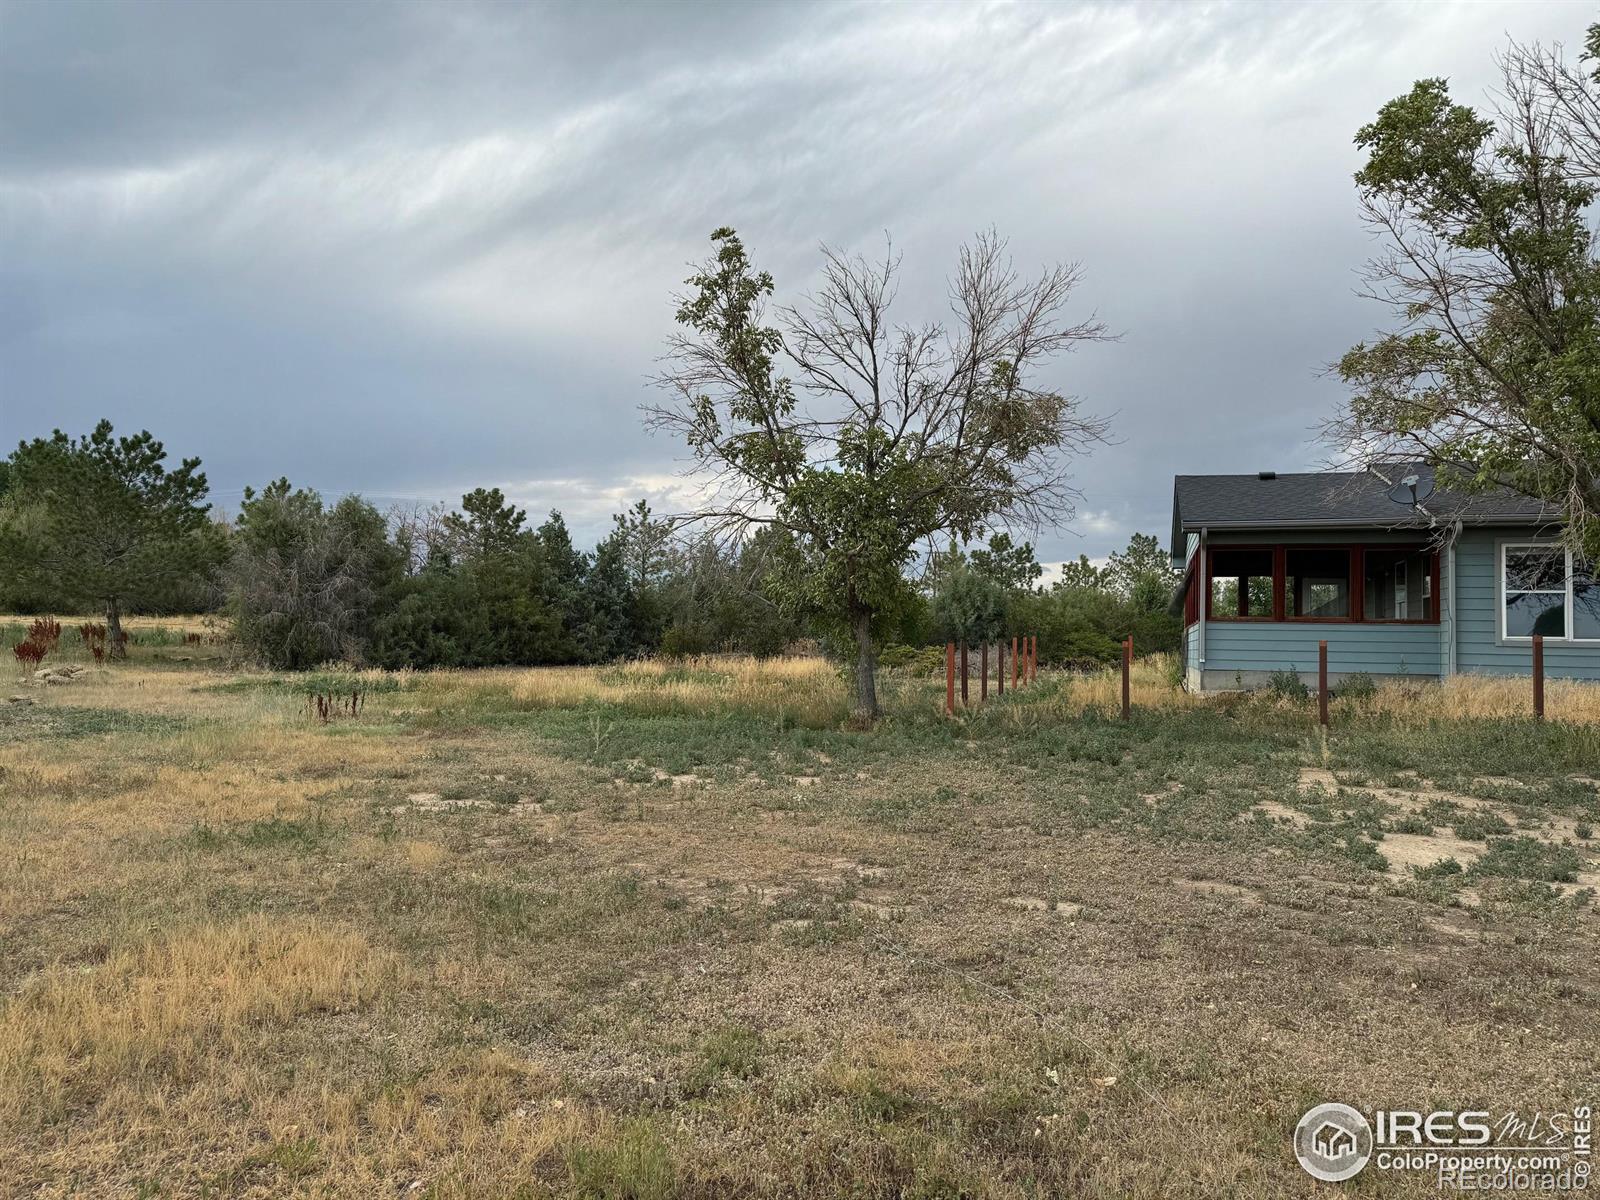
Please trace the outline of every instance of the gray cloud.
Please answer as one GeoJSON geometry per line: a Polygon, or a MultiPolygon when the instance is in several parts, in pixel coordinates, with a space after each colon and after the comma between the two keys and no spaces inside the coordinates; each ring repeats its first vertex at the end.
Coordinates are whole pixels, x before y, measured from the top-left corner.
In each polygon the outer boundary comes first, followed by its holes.
{"type": "Polygon", "coordinates": [[[1368,243],[1355,218],[1353,131],[1420,75],[1448,74],[1463,96],[1480,96],[1503,38],[1576,40],[1587,17],[1581,7],[747,5],[0,4],[0,440],[87,427],[100,416],[158,432],[176,453],[200,453],[223,503],[277,473],[327,490],[429,499],[496,482],[537,508],[559,504],[588,537],[636,490],[671,501],[678,448],[645,435],[635,413],[671,318],[667,301],[716,224],[733,223],[790,296],[813,282],[818,241],[873,250],[888,229],[905,255],[904,317],[936,315],[957,244],[990,224],[1008,235],[1020,264],[1077,258],[1088,272],[1081,299],[1126,336],[1060,363],[1056,382],[1116,418],[1120,441],[1079,466],[1085,519],[1039,539],[1046,558],[1107,553],[1135,529],[1162,529],[1175,470],[1289,469],[1315,460],[1310,429],[1339,393],[1318,370],[1384,317],[1351,294],[1368,243]]]}

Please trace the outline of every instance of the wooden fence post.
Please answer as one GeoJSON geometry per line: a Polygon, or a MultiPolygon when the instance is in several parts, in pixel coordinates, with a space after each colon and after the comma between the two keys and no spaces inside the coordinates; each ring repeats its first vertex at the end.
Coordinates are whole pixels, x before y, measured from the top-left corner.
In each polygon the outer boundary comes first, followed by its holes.
{"type": "Polygon", "coordinates": [[[1014,635],[1011,640],[1012,661],[1011,676],[1013,691],[1018,687],[1018,638],[1014,635]]]}
{"type": "Polygon", "coordinates": [[[1532,638],[1532,655],[1534,715],[1536,720],[1543,720],[1545,715],[1544,692],[1544,656],[1543,635],[1534,634],[1532,638]]]}
{"type": "Polygon", "coordinates": [[[960,644],[960,669],[961,697],[963,708],[967,707],[969,700],[969,686],[968,647],[964,639],[960,644]]]}
{"type": "Polygon", "coordinates": [[[980,650],[980,703],[986,703],[988,695],[988,688],[989,678],[988,674],[989,662],[989,644],[986,639],[980,650]]]}
{"type": "Polygon", "coordinates": [[[997,657],[996,672],[996,680],[997,694],[1003,697],[1005,690],[1005,663],[1006,665],[1004,637],[996,640],[996,653],[997,657]]]}
{"type": "Polygon", "coordinates": [[[946,713],[949,717],[954,715],[955,681],[955,642],[947,642],[946,653],[946,713]]]}
{"type": "Polygon", "coordinates": [[[1319,704],[1319,721],[1322,727],[1326,728],[1329,724],[1328,697],[1328,642],[1322,639],[1319,643],[1319,682],[1318,686],[1319,704]]]}
{"type": "Polygon", "coordinates": [[[1121,691],[1122,713],[1122,720],[1127,722],[1130,718],[1131,705],[1130,700],[1130,680],[1133,651],[1133,638],[1129,634],[1123,643],[1121,691]]]}

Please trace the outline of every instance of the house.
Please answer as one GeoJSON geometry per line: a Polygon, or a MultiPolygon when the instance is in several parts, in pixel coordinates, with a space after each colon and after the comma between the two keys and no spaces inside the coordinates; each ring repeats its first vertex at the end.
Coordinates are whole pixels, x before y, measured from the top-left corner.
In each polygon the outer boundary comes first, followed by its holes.
{"type": "Polygon", "coordinates": [[[1461,673],[1526,674],[1531,671],[1532,634],[1544,635],[1546,672],[1551,676],[1600,680],[1600,587],[1594,572],[1559,544],[1560,512],[1540,502],[1508,491],[1469,495],[1437,479],[1431,468],[1413,463],[1387,463],[1360,472],[1176,476],[1171,547],[1174,565],[1186,571],[1173,606],[1184,615],[1183,654],[1187,687],[1209,691],[1261,685],[1275,672],[1292,669],[1314,684],[1320,640],[1327,640],[1331,681],[1352,674],[1433,679],[1461,673]]]}

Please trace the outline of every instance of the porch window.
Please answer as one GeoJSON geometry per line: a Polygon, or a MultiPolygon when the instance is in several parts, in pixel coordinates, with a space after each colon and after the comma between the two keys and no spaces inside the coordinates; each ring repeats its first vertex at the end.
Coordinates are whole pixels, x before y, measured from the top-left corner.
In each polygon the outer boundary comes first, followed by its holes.
{"type": "Polygon", "coordinates": [[[1273,551],[1271,547],[1212,550],[1210,558],[1208,618],[1215,620],[1271,620],[1273,616],[1273,551]]]}
{"type": "Polygon", "coordinates": [[[1435,621],[1431,553],[1415,548],[1385,548],[1368,546],[1363,557],[1363,615],[1367,622],[1435,621]]]}
{"type": "Polygon", "coordinates": [[[1600,582],[1592,565],[1574,558],[1570,551],[1555,543],[1512,543],[1501,546],[1502,637],[1508,640],[1527,640],[1536,634],[1550,639],[1600,641],[1600,582]]]}
{"type": "Polygon", "coordinates": [[[1350,617],[1351,552],[1347,547],[1333,548],[1289,548],[1286,553],[1286,574],[1287,614],[1290,619],[1315,620],[1344,620],[1350,617]]]}
{"type": "MultiPolygon", "coordinates": [[[[1188,588],[1186,625],[1203,617],[1215,621],[1332,622],[1433,624],[1440,620],[1440,555],[1427,544],[1386,543],[1221,545],[1208,547],[1193,564],[1207,569],[1203,583],[1188,588]]],[[[1600,572],[1574,575],[1586,603],[1585,628],[1600,642],[1600,572]]]]}

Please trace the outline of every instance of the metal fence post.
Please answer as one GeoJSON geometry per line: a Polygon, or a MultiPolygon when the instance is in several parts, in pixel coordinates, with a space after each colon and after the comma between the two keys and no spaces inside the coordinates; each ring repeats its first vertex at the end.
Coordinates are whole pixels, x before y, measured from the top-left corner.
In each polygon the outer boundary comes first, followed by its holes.
{"type": "Polygon", "coordinates": [[[986,639],[980,650],[980,703],[985,703],[987,699],[989,678],[988,674],[989,662],[989,644],[986,639]]]}
{"type": "Polygon", "coordinates": [[[969,681],[968,648],[967,643],[963,640],[960,644],[960,679],[962,704],[964,708],[969,704],[969,681]]]}
{"type": "Polygon", "coordinates": [[[1012,661],[1011,674],[1011,679],[1013,690],[1017,689],[1018,683],[1018,638],[1015,634],[1011,640],[1012,661]]]}

